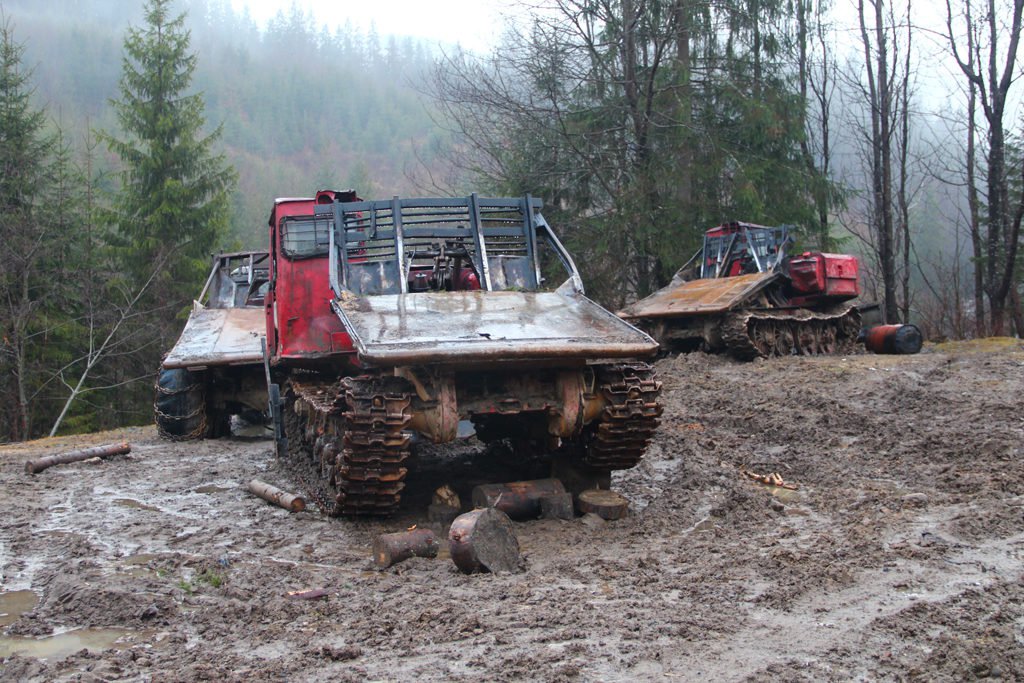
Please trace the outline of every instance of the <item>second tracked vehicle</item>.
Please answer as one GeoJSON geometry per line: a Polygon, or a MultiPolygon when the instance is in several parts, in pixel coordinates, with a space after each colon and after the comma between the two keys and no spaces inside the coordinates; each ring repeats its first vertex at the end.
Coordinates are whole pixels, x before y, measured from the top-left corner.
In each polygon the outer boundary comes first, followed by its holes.
{"type": "Polygon", "coordinates": [[[860,311],[852,301],[860,294],[856,256],[816,252],[788,255],[792,240],[788,226],[770,227],[734,221],[706,231],[701,249],[675,275],[670,284],[647,297],[621,310],[618,315],[648,331],[667,350],[724,352],[741,359],[798,354],[829,354],[850,352],[855,346],[861,326],[860,311]]]}
{"type": "Polygon", "coordinates": [[[261,343],[264,327],[264,298],[267,287],[269,254],[263,250],[220,254],[213,257],[212,268],[202,292],[194,302],[184,329],[176,343],[163,359],[155,385],[154,414],[159,434],[173,440],[214,438],[230,434],[230,417],[238,415],[258,424],[264,423],[267,404],[265,376],[261,367],[262,356],[261,343]]]}
{"type": "Polygon", "coordinates": [[[531,198],[439,198],[362,201],[353,192],[328,192],[306,199],[277,199],[271,215],[270,287],[266,298],[267,366],[280,455],[289,459],[321,508],[334,515],[387,514],[397,510],[415,438],[441,444],[455,440],[461,422],[471,421],[480,440],[526,440],[550,451],[561,464],[599,480],[613,470],[632,467],[640,460],[658,423],[660,385],[646,361],[658,350],[654,339],[587,299],[574,263],[540,213],[541,201],[531,198]]]}

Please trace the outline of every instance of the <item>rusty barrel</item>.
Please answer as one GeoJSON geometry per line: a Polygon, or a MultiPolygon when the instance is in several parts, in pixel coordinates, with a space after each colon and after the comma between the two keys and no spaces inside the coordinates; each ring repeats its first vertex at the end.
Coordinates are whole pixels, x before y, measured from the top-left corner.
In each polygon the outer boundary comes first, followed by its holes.
{"type": "Polygon", "coordinates": [[[920,331],[914,324],[906,324],[902,325],[882,325],[870,328],[865,335],[864,343],[867,350],[880,354],[915,354],[921,351],[923,339],[920,331]]]}

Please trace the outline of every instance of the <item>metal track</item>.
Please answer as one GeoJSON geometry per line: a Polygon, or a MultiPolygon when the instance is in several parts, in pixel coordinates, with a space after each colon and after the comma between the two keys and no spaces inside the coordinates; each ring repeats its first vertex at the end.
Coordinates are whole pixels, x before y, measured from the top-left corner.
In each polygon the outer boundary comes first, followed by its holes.
{"type": "Polygon", "coordinates": [[[285,428],[289,443],[289,458],[303,484],[325,513],[336,515],[386,515],[397,510],[407,471],[402,465],[409,454],[410,435],[404,430],[411,418],[411,396],[402,380],[366,375],[332,382],[291,380],[285,394],[285,428]]]}
{"type": "Polygon", "coordinates": [[[651,366],[645,363],[624,363],[596,367],[597,390],[606,398],[608,404],[602,412],[600,420],[590,435],[588,447],[583,450],[582,461],[590,467],[606,471],[632,468],[640,461],[657,426],[663,409],[658,400],[662,384],[656,380],[651,366]]]}
{"type": "Polygon", "coordinates": [[[806,309],[788,310],[744,310],[730,314],[721,323],[720,330],[722,341],[729,353],[738,359],[749,360],[760,357],[795,355],[823,355],[851,353],[856,348],[856,340],[860,327],[860,311],[853,305],[843,305],[827,311],[815,312],[806,309]]]}

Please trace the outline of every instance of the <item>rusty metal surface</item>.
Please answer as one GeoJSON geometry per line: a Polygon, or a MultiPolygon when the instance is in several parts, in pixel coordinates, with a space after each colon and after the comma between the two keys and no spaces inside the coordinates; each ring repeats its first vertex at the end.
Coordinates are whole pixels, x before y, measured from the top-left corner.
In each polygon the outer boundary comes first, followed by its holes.
{"type": "Polygon", "coordinates": [[[720,313],[728,310],[747,299],[781,276],[777,273],[767,272],[723,278],[700,279],[668,286],[620,311],[619,315],[628,319],[634,319],[720,313]]]}
{"type": "Polygon", "coordinates": [[[609,358],[649,356],[656,352],[657,344],[649,336],[614,316],[583,296],[567,296],[559,293],[465,291],[350,297],[335,303],[355,342],[361,358],[372,363],[398,365],[428,363],[468,363],[490,361],[559,358],[609,358]]]}
{"type": "Polygon", "coordinates": [[[237,364],[262,362],[260,339],[264,332],[266,322],[263,308],[247,308],[197,309],[192,312],[178,341],[163,362],[164,369],[237,364]]]}

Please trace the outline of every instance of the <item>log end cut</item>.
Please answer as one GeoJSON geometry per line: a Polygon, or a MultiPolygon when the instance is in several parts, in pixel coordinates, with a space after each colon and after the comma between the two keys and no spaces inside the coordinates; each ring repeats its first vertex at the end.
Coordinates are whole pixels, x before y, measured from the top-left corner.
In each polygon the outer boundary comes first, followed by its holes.
{"type": "Polygon", "coordinates": [[[511,521],[506,514],[495,508],[482,508],[462,515],[454,520],[449,531],[449,545],[451,558],[458,568],[465,573],[486,572],[515,572],[519,570],[520,554],[518,541],[514,533],[511,521]]]}
{"type": "Polygon", "coordinates": [[[582,514],[593,513],[604,519],[609,521],[621,519],[627,515],[629,501],[623,496],[613,491],[600,489],[590,489],[580,493],[578,499],[578,506],[582,514]]]}

